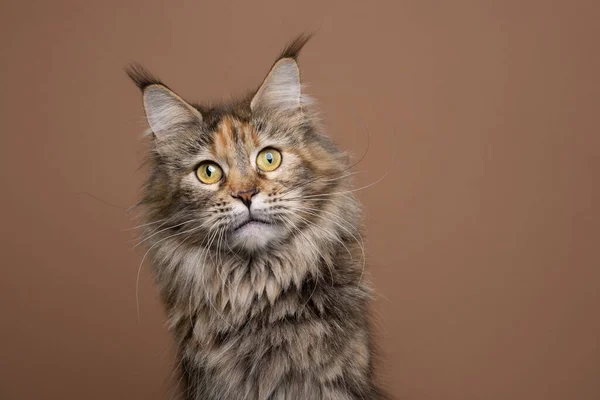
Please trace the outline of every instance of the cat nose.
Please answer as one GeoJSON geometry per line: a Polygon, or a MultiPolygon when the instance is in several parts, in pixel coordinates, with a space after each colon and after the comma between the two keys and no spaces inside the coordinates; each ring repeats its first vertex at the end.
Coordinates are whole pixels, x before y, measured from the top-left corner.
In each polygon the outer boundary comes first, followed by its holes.
{"type": "Polygon", "coordinates": [[[232,197],[239,199],[249,208],[250,208],[251,202],[253,196],[259,192],[256,188],[250,188],[252,189],[241,191],[233,192],[231,193],[232,197]]]}

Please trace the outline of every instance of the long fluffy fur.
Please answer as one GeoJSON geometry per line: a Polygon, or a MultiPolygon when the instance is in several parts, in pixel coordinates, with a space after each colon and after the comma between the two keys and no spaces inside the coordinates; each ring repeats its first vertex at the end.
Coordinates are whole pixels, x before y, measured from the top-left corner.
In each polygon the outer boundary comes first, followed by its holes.
{"type": "MultiPolygon", "coordinates": [[[[155,136],[149,158],[150,172],[142,201],[146,226],[143,236],[168,316],[168,324],[177,341],[186,400],[254,399],[383,399],[384,395],[375,383],[373,347],[368,316],[369,287],[366,278],[360,207],[352,193],[347,158],[323,132],[314,114],[304,103],[298,111],[270,109],[251,110],[249,97],[234,103],[216,107],[194,106],[202,115],[202,121],[173,127],[167,138],[155,136]],[[230,195],[231,187],[251,182],[263,198],[263,216],[274,224],[280,233],[257,250],[235,242],[232,238],[234,215],[238,200],[230,195]],[[193,167],[207,153],[228,161],[230,177],[210,189],[193,179],[193,167]],[[275,143],[282,152],[285,163],[275,175],[258,174],[252,164],[251,155],[262,147],[275,143]]],[[[140,67],[131,67],[128,73],[140,89],[162,82],[140,67]]],[[[282,52],[280,58],[296,58],[310,36],[300,36],[282,52]]]]}

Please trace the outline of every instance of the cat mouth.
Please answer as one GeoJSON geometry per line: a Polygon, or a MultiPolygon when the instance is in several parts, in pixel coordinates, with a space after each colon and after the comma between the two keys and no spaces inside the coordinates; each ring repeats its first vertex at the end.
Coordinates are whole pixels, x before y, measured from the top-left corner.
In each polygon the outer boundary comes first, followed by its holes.
{"type": "Polygon", "coordinates": [[[250,218],[236,226],[233,230],[238,231],[244,227],[252,224],[257,225],[269,225],[269,223],[265,221],[251,217],[250,218]]]}

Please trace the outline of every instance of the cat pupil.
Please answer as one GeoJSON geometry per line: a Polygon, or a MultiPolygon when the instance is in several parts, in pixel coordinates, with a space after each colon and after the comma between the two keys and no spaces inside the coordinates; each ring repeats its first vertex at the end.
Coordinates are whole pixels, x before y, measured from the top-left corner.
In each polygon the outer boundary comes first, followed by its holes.
{"type": "Polygon", "coordinates": [[[207,166],[206,171],[208,177],[211,177],[212,173],[214,169],[215,168],[211,166],[207,166]]]}
{"type": "Polygon", "coordinates": [[[273,161],[273,157],[271,153],[267,153],[266,156],[267,161],[270,163],[274,162],[273,161]]]}

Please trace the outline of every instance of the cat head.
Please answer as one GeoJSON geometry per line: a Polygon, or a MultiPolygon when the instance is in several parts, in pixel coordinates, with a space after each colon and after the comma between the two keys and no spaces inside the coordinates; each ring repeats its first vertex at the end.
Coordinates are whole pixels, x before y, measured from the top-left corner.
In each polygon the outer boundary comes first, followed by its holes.
{"type": "Polygon", "coordinates": [[[250,253],[283,245],[291,236],[301,234],[304,227],[317,224],[322,210],[333,213],[343,207],[344,197],[331,194],[343,190],[346,183],[347,158],[321,130],[312,102],[303,91],[297,57],[309,36],[300,36],[287,47],[276,60],[258,89],[236,101],[226,104],[208,107],[189,103],[139,65],[128,68],[128,74],[142,91],[144,108],[151,135],[150,173],[142,203],[146,208],[148,222],[163,221],[160,236],[177,236],[188,244],[228,249],[250,253]]]}

